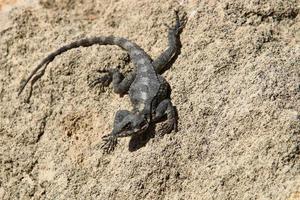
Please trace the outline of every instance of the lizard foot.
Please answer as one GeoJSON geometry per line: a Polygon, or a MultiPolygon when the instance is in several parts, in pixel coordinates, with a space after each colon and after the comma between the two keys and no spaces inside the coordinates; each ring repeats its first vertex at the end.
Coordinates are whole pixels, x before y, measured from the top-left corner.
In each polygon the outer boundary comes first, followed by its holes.
{"type": "Polygon", "coordinates": [[[163,136],[163,135],[171,133],[174,130],[176,132],[178,131],[178,127],[177,125],[178,123],[176,118],[172,118],[162,125],[162,127],[159,131],[159,135],[163,136]]]}
{"type": "Polygon", "coordinates": [[[95,87],[96,85],[100,85],[101,87],[105,87],[109,86],[109,85],[112,81],[112,75],[111,70],[106,70],[107,69],[103,70],[97,70],[98,73],[107,73],[104,76],[100,77],[99,77],[95,79],[87,85],[89,85],[91,87],[95,87]]]}
{"type": "Polygon", "coordinates": [[[176,23],[174,27],[170,29],[176,30],[175,31],[177,35],[181,33],[181,32],[185,26],[187,22],[187,20],[185,16],[184,15],[181,19],[179,16],[179,11],[175,10],[176,19],[176,23]]]}
{"type": "Polygon", "coordinates": [[[179,11],[175,10],[174,13],[175,11],[176,20],[175,25],[172,27],[168,26],[170,25],[164,24],[170,31],[174,31],[175,34],[178,35],[181,33],[187,22],[187,20],[186,16],[184,16],[180,18],[179,15],[179,11]]]}
{"type": "Polygon", "coordinates": [[[104,153],[108,154],[112,152],[115,148],[118,142],[117,139],[117,137],[110,135],[106,135],[102,137],[102,138],[104,142],[102,146],[101,147],[104,151],[104,153]]]}

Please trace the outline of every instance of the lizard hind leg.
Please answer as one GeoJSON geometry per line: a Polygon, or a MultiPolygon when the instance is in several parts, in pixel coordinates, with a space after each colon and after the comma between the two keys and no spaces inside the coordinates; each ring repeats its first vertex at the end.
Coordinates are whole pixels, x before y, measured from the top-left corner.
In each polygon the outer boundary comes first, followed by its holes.
{"type": "Polygon", "coordinates": [[[178,11],[175,11],[176,21],[174,26],[172,27],[167,26],[169,30],[168,37],[168,48],[158,57],[152,62],[153,66],[154,66],[157,73],[161,74],[169,69],[173,64],[174,63],[181,52],[181,47],[182,47],[180,39],[180,35],[186,23],[186,20],[184,15],[181,19],[179,16],[178,11]]]}
{"type": "Polygon", "coordinates": [[[133,81],[134,81],[135,75],[133,72],[130,73],[126,76],[123,75],[118,68],[111,68],[113,69],[103,70],[98,70],[99,73],[105,73],[105,75],[96,79],[90,83],[89,84],[90,87],[96,87],[94,86],[99,85],[102,87],[106,87],[110,85],[111,82],[113,85],[114,92],[122,96],[128,93],[129,88],[133,81]]]}

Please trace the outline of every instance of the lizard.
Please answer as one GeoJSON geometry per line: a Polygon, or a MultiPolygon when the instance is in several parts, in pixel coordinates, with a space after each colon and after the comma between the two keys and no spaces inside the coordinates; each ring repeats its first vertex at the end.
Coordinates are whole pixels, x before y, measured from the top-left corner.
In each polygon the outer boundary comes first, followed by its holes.
{"type": "Polygon", "coordinates": [[[173,131],[177,132],[177,128],[178,120],[176,107],[172,103],[170,98],[171,94],[171,88],[167,81],[161,74],[169,68],[175,61],[179,54],[181,48],[180,35],[184,26],[186,21],[179,17],[178,11],[175,11],[176,18],[176,22],[173,27],[169,27],[168,38],[168,48],[157,58],[153,60],[144,50],[135,43],[122,37],[110,36],[101,36],[81,39],[63,46],[51,53],[41,61],[39,65],[34,69],[26,80],[22,82],[18,94],[19,96],[30,81],[31,83],[28,101],[32,94],[33,86],[37,80],[43,76],[48,65],[53,61],[55,57],[69,50],[80,47],[88,47],[96,44],[101,45],[117,45],[128,53],[136,69],[125,76],[120,71],[118,68],[114,68],[106,70],[99,70],[99,72],[106,74],[89,84],[93,87],[99,84],[107,87],[112,82],[114,92],[121,96],[128,94],[133,108],[131,111],[125,110],[120,110],[116,112],[112,131],[108,134],[102,137],[103,143],[102,147],[105,153],[109,153],[114,150],[118,142],[118,138],[131,136],[144,133],[148,130],[149,126],[165,120],[168,120],[163,130],[166,135],[173,131]]]}

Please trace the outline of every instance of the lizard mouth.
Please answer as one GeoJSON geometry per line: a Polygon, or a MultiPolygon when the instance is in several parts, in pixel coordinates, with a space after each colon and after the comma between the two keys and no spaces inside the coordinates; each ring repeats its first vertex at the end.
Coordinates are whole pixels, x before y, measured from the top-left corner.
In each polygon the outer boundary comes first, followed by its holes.
{"type": "Polygon", "coordinates": [[[138,133],[143,132],[147,130],[149,126],[149,123],[146,121],[144,121],[144,122],[141,127],[142,128],[136,129],[134,129],[134,132],[138,133]]]}
{"type": "Polygon", "coordinates": [[[150,124],[146,121],[142,123],[141,126],[142,127],[132,129],[130,130],[124,130],[120,133],[117,135],[120,137],[125,137],[129,136],[143,133],[148,129],[149,125],[150,124]]]}

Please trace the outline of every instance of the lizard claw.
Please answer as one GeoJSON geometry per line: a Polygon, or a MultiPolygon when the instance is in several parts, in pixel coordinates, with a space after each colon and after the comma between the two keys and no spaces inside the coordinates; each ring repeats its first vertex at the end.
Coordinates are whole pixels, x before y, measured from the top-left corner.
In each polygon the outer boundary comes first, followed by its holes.
{"type": "Polygon", "coordinates": [[[104,142],[102,146],[100,147],[103,149],[104,153],[108,154],[112,152],[115,148],[118,142],[117,137],[113,136],[109,134],[110,135],[106,135],[102,137],[102,138],[104,142]]]}

